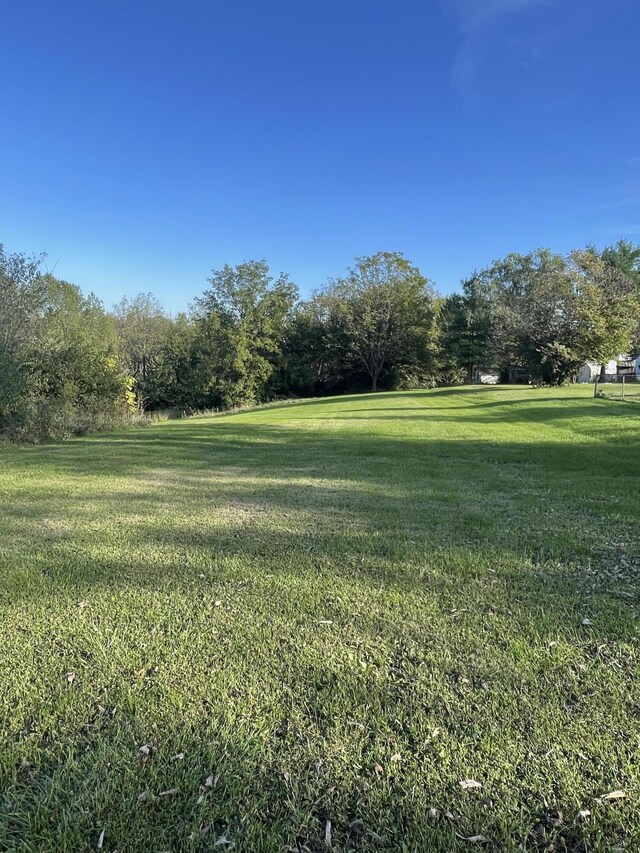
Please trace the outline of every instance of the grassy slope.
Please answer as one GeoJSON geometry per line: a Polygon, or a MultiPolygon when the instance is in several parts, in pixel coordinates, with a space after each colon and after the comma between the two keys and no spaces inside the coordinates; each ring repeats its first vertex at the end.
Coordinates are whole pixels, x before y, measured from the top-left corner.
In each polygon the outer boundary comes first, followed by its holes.
{"type": "Polygon", "coordinates": [[[589,389],[535,390],[513,388],[434,391],[337,398],[225,417],[171,423],[48,447],[4,450],[0,454],[0,850],[75,851],[95,849],[104,830],[103,851],[205,851],[226,837],[240,851],[324,849],[328,819],[335,849],[448,851],[471,846],[462,838],[482,834],[495,850],[538,849],[603,850],[640,848],[638,629],[640,419],[636,406],[588,399],[589,389]],[[627,798],[597,803],[596,796],[622,788],[627,798]],[[465,778],[479,780],[482,788],[461,790],[465,778]]]}

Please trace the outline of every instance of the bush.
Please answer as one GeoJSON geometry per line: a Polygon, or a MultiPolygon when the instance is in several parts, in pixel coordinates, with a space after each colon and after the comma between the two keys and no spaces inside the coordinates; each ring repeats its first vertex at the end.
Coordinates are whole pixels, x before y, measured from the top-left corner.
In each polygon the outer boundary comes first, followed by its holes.
{"type": "Polygon", "coordinates": [[[130,422],[134,417],[127,410],[125,405],[94,401],[82,402],[63,397],[38,396],[31,394],[23,397],[14,408],[12,412],[3,417],[2,435],[10,441],[36,444],[50,440],[60,440],[97,431],[111,429],[130,422]]]}

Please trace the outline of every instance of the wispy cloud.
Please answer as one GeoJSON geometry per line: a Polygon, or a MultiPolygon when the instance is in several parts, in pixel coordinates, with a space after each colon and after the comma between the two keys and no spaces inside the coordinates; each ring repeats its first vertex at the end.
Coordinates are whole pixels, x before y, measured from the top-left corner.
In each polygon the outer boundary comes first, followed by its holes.
{"type": "MultiPolygon", "coordinates": [[[[476,89],[473,85],[482,67],[494,52],[491,40],[492,31],[504,20],[537,8],[551,5],[555,0],[440,0],[448,15],[453,13],[463,39],[453,65],[451,77],[452,85],[457,94],[465,101],[475,100],[476,89]]],[[[512,49],[520,43],[521,61],[526,65],[534,64],[538,57],[538,49],[533,42],[517,39],[510,39],[508,45],[512,49]]]]}
{"type": "Polygon", "coordinates": [[[452,10],[456,16],[462,31],[469,32],[475,30],[505,16],[511,15],[536,6],[548,5],[551,0],[445,0],[445,6],[452,10]]]}

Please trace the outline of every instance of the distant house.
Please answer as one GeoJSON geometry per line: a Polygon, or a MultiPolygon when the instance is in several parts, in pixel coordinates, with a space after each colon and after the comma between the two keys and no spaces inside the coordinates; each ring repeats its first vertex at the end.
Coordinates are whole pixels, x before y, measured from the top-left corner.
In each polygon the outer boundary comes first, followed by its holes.
{"type": "Polygon", "coordinates": [[[640,356],[633,358],[627,354],[621,354],[616,358],[610,360],[603,365],[597,362],[589,361],[582,365],[578,372],[577,380],[582,383],[595,381],[595,379],[604,373],[609,380],[623,376],[630,377],[640,381],[640,356]]]}
{"type": "Polygon", "coordinates": [[[617,363],[617,372],[619,376],[628,376],[636,378],[640,378],[640,356],[633,358],[630,356],[620,356],[620,357],[617,363]]]}

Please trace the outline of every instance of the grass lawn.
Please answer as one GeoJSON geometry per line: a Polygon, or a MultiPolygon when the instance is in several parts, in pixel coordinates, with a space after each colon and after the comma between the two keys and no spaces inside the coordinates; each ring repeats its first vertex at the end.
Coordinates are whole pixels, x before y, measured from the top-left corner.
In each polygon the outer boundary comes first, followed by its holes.
{"type": "Polygon", "coordinates": [[[590,398],[591,388],[533,390],[515,387],[443,390],[330,398],[216,418],[177,421],[55,445],[0,450],[0,849],[26,851],[326,851],[571,850],[640,851],[640,720],[638,584],[640,577],[640,406],[590,398]]]}

